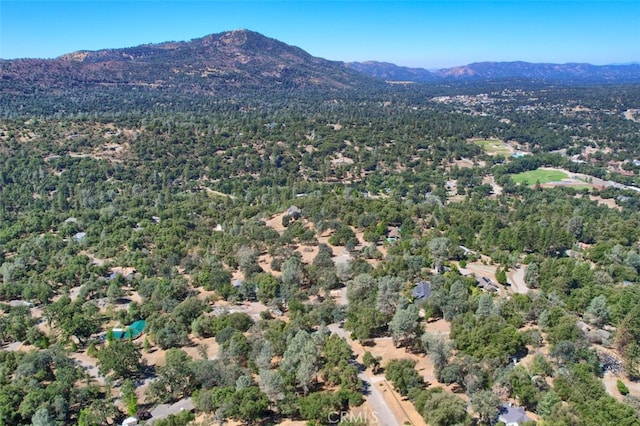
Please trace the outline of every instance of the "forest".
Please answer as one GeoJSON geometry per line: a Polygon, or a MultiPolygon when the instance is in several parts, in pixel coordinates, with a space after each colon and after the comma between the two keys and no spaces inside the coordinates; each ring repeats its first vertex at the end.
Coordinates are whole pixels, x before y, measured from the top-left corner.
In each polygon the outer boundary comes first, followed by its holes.
{"type": "Polygon", "coordinates": [[[397,424],[462,425],[505,424],[505,412],[523,409],[519,425],[640,425],[640,85],[551,86],[523,80],[363,88],[341,92],[297,92],[287,87],[220,97],[117,87],[60,94],[23,93],[1,98],[0,115],[0,425],[116,425],[130,417],[154,425],[219,424],[357,425],[384,424],[382,408],[371,401],[388,385],[382,404],[397,424]],[[560,171],[561,181],[527,182],[513,177],[521,172],[560,171]],[[160,415],[158,407],[186,403],[189,409],[160,415]],[[142,333],[134,336],[129,326],[144,319],[142,333]]]}

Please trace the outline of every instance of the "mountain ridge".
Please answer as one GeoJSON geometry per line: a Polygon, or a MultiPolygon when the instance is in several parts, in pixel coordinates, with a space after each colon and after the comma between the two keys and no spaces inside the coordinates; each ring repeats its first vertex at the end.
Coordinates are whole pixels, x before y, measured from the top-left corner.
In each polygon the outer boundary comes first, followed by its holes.
{"type": "Polygon", "coordinates": [[[402,81],[426,83],[441,83],[521,78],[552,82],[587,83],[615,83],[640,82],[640,64],[598,66],[587,64],[536,64],[519,61],[509,62],[483,62],[431,71],[421,68],[402,67],[394,64],[373,61],[348,63],[316,57],[301,49],[253,31],[242,29],[207,35],[187,41],[170,41],[124,48],[76,51],[51,59],[28,59],[0,60],[0,93],[31,95],[36,93],[64,95],[71,92],[88,91],[103,87],[118,88],[141,87],[170,94],[197,95],[212,95],[265,92],[272,91],[296,93],[307,91],[320,91],[327,93],[344,90],[371,89],[381,90],[385,85],[384,81],[402,81]]]}
{"type": "Polygon", "coordinates": [[[384,62],[370,61],[363,62],[348,62],[346,66],[376,78],[399,81],[430,82],[446,80],[471,80],[494,79],[523,78],[569,82],[640,82],[640,64],[602,65],[594,65],[586,63],[566,63],[562,64],[546,63],[533,63],[522,61],[494,62],[490,61],[472,63],[465,65],[429,71],[423,68],[416,68],[404,67],[384,62]]]}

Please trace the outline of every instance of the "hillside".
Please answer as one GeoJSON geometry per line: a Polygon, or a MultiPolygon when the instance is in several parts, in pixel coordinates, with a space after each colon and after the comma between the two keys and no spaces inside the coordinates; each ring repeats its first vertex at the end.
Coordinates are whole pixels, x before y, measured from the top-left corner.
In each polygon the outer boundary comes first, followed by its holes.
{"type": "Polygon", "coordinates": [[[247,30],[237,30],[207,36],[189,41],[169,42],[118,49],[74,52],[51,60],[38,59],[0,60],[1,79],[0,84],[0,93],[32,93],[36,91],[65,91],[86,88],[113,87],[139,87],[174,90],[185,93],[198,93],[209,94],[247,89],[306,89],[339,90],[374,84],[371,80],[361,74],[345,68],[341,63],[314,57],[301,49],[247,30]]]}
{"type": "Polygon", "coordinates": [[[438,76],[427,70],[420,68],[403,67],[391,63],[371,61],[365,62],[351,62],[344,64],[349,68],[363,73],[376,78],[393,81],[431,82],[438,80],[438,76]]]}

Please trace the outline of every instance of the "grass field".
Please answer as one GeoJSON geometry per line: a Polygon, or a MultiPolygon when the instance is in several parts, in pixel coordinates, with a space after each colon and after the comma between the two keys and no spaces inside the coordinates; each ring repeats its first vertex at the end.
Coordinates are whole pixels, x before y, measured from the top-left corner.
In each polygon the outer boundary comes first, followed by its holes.
{"type": "Polygon", "coordinates": [[[487,154],[492,155],[503,155],[507,156],[511,155],[512,151],[502,140],[496,139],[470,139],[473,143],[480,146],[487,154]]]}
{"type": "Polygon", "coordinates": [[[529,185],[533,185],[537,183],[544,184],[550,182],[555,182],[560,181],[568,177],[567,173],[557,170],[536,169],[531,171],[524,172],[517,174],[511,176],[515,183],[525,183],[525,182],[529,185]]]}

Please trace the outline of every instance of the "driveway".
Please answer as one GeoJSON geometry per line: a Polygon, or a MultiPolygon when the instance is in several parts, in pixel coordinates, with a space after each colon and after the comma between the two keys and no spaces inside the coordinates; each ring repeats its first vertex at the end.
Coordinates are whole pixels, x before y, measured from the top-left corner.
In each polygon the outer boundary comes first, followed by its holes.
{"type": "Polygon", "coordinates": [[[514,270],[507,272],[507,276],[511,285],[512,292],[522,294],[526,294],[529,292],[529,288],[526,285],[524,279],[525,271],[525,267],[521,266],[514,270]]]}

